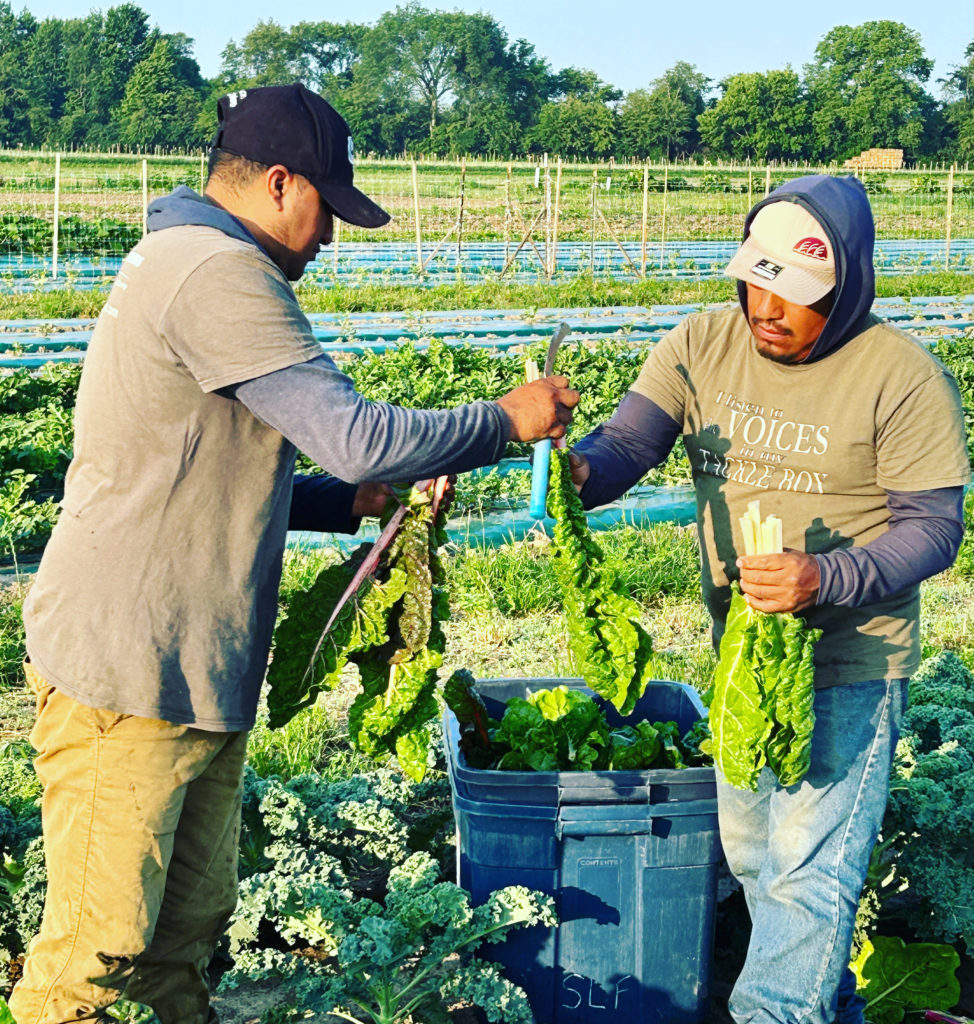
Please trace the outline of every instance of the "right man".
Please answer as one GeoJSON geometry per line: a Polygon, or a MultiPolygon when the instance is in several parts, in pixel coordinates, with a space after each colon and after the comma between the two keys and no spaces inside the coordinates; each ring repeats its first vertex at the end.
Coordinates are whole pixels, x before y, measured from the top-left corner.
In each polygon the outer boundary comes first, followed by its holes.
{"type": "Polygon", "coordinates": [[[960,396],[952,376],[919,342],[874,316],[873,219],[865,191],[856,179],[809,176],[789,182],[758,203],[746,219],[743,243],[726,272],[738,280],[739,308],[691,315],[658,343],[612,419],[573,447],[573,476],[586,508],[615,499],[665,458],[681,434],[690,461],[696,494],[704,596],[719,643],[735,579],[753,608],[766,612],[798,612],[823,634],[815,649],[815,720],[810,769],[801,782],[785,789],[765,767],[756,793],[734,789],[717,773],[721,838],[730,868],[742,882],[753,926],[747,956],[728,1005],[737,1024],[862,1024],[862,1004],[847,966],[858,899],[887,800],[890,769],[911,675],[920,664],[919,583],[952,563],[963,533],[962,500],[969,473],[960,396]],[[783,521],[785,552],[747,557],[738,521],[753,500],[783,521]]]}

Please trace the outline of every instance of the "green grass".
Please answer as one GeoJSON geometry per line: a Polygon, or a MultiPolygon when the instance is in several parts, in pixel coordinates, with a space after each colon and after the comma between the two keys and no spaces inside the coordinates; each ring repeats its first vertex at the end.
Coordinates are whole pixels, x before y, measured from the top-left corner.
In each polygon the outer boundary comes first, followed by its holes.
{"type": "Polygon", "coordinates": [[[22,607],[27,585],[18,582],[6,583],[0,582],[0,692],[21,686],[23,682],[22,666],[26,653],[24,647],[24,630],[22,620],[22,607]]]}
{"type": "MultiPolygon", "coordinates": [[[[307,313],[382,311],[423,311],[465,309],[534,309],[546,307],[581,307],[623,305],[675,305],[734,301],[736,294],[732,281],[722,278],[699,281],[656,279],[630,282],[582,276],[567,282],[551,284],[510,283],[495,281],[479,284],[455,284],[426,287],[399,285],[339,286],[324,288],[309,285],[297,287],[300,304],[307,313]]],[[[58,291],[0,295],[0,319],[21,319],[94,318],[99,314],[108,291],[64,288],[58,291]]],[[[936,295],[967,295],[974,292],[974,278],[969,274],[941,272],[877,277],[877,294],[882,297],[936,295]]]]}
{"type": "MultiPolygon", "coordinates": [[[[483,547],[462,548],[445,560],[451,606],[465,614],[495,610],[506,616],[523,616],[539,612],[561,610],[561,594],[550,555],[550,542],[546,536],[539,534],[524,541],[495,548],[483,547]]],[[[647,530],[625,527],[596,534],[596,538],[604,553],[606,569],[625,585],[632,597],[649,609],[669,595],[692,600],[699,588],[699,557],[694,529],[664,523],[647,530]]]]}

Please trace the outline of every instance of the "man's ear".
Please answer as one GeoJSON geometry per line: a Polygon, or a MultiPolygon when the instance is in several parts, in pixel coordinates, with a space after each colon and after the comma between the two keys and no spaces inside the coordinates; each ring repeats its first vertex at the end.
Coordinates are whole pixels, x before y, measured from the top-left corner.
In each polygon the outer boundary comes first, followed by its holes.
{"type": "Polygon", "coordinates": [[[270,166],[265,173],[264,181],[267,193],[276,206],[281,206],[285,192],[293,185],[294,179],[290,172],[281,164],[270,166]]]}

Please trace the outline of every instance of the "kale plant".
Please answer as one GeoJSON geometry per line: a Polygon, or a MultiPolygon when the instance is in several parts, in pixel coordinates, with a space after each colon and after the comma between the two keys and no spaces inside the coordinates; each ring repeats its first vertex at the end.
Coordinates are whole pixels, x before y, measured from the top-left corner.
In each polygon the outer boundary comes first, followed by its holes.
{"type": "Polygon", "coordinates": [[[883,825],[884,841],[890,844],[893,865],[899,878],[906,884],[903,915],[919,938],[949,942],[964,940],[969,953],[974,952],[974,848],[969,840],[974,830],[974,676],[954,653],[944,652],[925,660],[910,683],[910,705],[904,716],[903,729],[892,774],[890,798],[883,825]]]}

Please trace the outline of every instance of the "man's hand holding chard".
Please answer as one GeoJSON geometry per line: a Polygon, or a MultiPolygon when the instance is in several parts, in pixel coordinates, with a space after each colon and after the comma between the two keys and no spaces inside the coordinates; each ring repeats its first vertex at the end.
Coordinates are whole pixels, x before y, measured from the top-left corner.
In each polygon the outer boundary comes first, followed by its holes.
{"type": "Polygon", "coordinates": [[[819,588],[820,577],[818,564],[813,555],[787,548],[782,553],[751,555],[738,558],[736,564],[740,571],[740,581],[741,589],[751,607],[759,611],[771,613],[797,611],[815,604],[819,588]]]}

